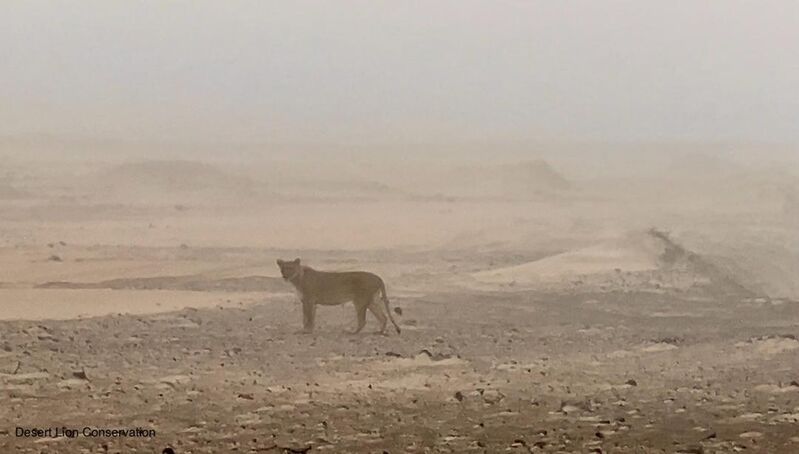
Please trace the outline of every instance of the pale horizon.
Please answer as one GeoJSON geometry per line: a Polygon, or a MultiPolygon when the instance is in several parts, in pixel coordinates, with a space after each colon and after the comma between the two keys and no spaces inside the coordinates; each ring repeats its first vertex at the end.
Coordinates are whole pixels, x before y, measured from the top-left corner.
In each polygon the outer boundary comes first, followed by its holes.
{"type": "Polygon", "coordinates": [[[37,135],[189,142],[434,143],[525,141],[593,142],[798,142],[799,92],[794,88],[799,77],[799,5],[789,1],[619,2],[490,2],[449,0],[429,3],[349,2],[350,9],[323,2],[116,2],[88,1],[75,4],[47,1],[4,3],[0,8],[0,71],[0,136],[37,135]]]}

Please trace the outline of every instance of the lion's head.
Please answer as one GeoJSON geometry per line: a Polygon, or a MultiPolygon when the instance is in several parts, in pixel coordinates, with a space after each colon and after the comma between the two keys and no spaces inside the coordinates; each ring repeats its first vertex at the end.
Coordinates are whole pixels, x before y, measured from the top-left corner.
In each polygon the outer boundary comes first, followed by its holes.
{"type": "Polygon", "coordinates": [[[302,275],[302,268],[301,263],[299,258],[294,259],[296,260],[290,261],[285,261],[281,259],[277,259],[277,265],[279,266],[281,274],[284,279],[288,281],[302,275]]]}

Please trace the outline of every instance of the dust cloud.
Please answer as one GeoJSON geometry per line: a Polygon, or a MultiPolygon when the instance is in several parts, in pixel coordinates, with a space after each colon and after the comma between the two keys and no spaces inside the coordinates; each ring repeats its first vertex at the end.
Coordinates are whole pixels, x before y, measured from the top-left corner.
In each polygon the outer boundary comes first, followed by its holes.
{"type": "MultiPolygon", "coordinates": [[[[795,15],[789,2],[587,2],[511,2],[439,1],[422,11],[418,3],[369,1],[351,9],[320,2],[86,2],[79,6],[27,2],[0,6],[0,133],[0,418],[0,451],[23,453],[218,453],[229,452],[434,453],[799,453],[799,151],[795,15]],[[367,271],[381,276],[400,333],[379,334],[382,308],[371,307],[363,333],[347,334],[357,320],[354,304],[318,305],[313,333],[301,333],[308,316],[299,299],[310,295],[289,283],[308,275],[281,271],[275,261],[296,259],[318,271],[367,271]],[[23,436],[43,428],[131,430],[144,436],[23,436]]],[[[333,300],[379,281],[357,273],[344,275],[342,288],[320,292],[333,300]]]]}

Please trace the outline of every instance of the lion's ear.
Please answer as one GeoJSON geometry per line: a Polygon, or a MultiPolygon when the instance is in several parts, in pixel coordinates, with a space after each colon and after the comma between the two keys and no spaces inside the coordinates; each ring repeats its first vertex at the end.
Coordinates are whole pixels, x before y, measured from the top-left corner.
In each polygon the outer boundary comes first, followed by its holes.
{"type": "Polygon", "coordinates": [[[276,261],[276,263],[280,266],[282,266],[285,262],[281,259],[278,258],[276,261]]]}
{"type": "Polygon", "coordinates": [[[300,258],[296,258],[294,261],[294,264],[295,262],[298,266],[300,263],[300,258]]]}

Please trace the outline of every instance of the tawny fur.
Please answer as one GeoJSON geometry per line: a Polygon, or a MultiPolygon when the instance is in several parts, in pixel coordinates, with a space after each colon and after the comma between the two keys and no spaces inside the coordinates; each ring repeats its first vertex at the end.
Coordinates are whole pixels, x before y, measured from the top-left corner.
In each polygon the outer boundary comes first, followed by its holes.
{"type": "Polygon", "coordinates": [[[398,334],[401,330],[393,318],[390,310],[384,282],[378,275],[366,271],[334,272],[319,271],[301,264],[299,258],[292,261],[276,260],[283,278],[294,286],[302,303],[303,309],[303,332],[310,333],[314,328],[316,305],[338,305],[353,301],[356,311],[357,328],[351,333],[356,334],[362,330],[366,322],[366,314],[367,310],[371,311],[380,324],[379,333],[385,334],[388,319],[392,322],[398,334]],[[379,305],[378,298],[383,301],[383,305],[379,305]]]}

